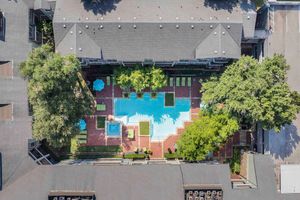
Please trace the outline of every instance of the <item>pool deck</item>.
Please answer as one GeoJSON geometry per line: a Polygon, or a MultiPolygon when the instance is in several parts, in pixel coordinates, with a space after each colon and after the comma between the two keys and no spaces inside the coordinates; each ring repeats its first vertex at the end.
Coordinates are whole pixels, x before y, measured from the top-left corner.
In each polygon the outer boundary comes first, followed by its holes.
{"type": "MultiPolygon", "coordinates": [[[[122,137],[118,138],[112,138],[105,136],[105,129],[96,129],[96,116],[106,116],[113,115],[113,99],[116,98],[122,97],[122,89],[118,86],[107,86],[106,79],[105,77],[97,77],[105,81],[105,88],[100,92],[96,92],[96,102],[101,103],[106,105],[106,111],[97,111],[92,115],[86,117],[87,125],[87,129],[88,137],[86,145],[90,146],[115,145],[121,145],[123,148],[123,152],[131,152],[137,149],[147,148],[151,150],[153,153],[151,157],[152,159],[159,158],[163,158],[165,152],[168,152],[168,148],[174,151],[174,147],[178,139],[183,132],[185,127],[189,125],[192,122],[190,121],[184,122],[184,127],[178,128],[174,134],[170,135],[163,141],[151,141],[150,136],[139,136],[138,131],[138,126],[123,126],[122,130],[122,137]],[[134,132],[134,138],[130,139],[128,137],[128,130],[133,128],[134,132]]],[[[195,119],[197,117],[200,110],[199,105],[200,107],[201,96],[199,92],[201,88],[201,84],[199,82],[200,77],[193,77],[191,87],[185,86],[175,86],[175,82],[173,87],[168,86],[161,89],[157,92],[174,92],[176,98],[190,98],[191,102],[191,120],[195,119]]],[[[230,156],[232,155],[232,144],[229,145],[227,149],[226,144],[223,151],[222,149],[216,156],[223,154],[230,156]]],[[[91,83],[94,80],[90,80],[91,83]]],[[[150,92],[146,90],[145,92],[150,92]]]]}

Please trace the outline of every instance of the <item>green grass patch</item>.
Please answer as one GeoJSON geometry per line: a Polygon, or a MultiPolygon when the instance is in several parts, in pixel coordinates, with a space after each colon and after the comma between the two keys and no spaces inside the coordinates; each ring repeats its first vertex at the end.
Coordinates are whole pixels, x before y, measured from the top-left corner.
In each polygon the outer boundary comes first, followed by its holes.
{"type": "Polygon", "coordinates": [[[174,106],[174,93],[165,93],[165,106],[174,106]]]}
{"type": "Polygon", "coordinates": [[[105,128],[105,123],[106,117],[102,116],[97,116],[97,128],[100,129],[105,128]]]}
{"type": "Polygon", "coordinates": [[[134,159],[132,160],[141,159],[145,159],[146,158],[146,154],[125,154],[124,157],[126,159],[134,159]]]}
{"type": "Polygon", "coordinates": [[[150,122],[148,121],[142,121],[140,122],[139,123],[139,131],[140,135],[145,136],[149,136],[150,134],[150,122]]]}

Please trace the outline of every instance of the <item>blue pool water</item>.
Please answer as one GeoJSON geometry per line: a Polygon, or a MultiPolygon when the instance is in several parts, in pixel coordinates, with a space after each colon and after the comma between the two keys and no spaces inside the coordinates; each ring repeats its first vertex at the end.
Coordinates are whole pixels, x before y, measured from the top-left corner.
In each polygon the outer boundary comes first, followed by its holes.
{"type": "Polygon", "coordinates": [[[107,125],[106,132],[107,136],[110,137],[119,137],[121,134],[121,124],[118,122],[107,122],[106,127],[107,125]]]}
{"type": "Polygon", "coordinates": [[[116,120],[120,120],[126,125],[137,125],[141,121],[149,120],[151,122],[150,131],[151,140],[158,140],[160,141],[165,139],[172,134],[176,134],[176,129],[182,127],[184,122],[190,120],[190,111],[191,103],[189,98],[175,98],[175,105],[172,107],[165,107],[164,98],[165,100],[165,93],[160,92],[155,99],[151,98],[150,93],[144,93],[143,98],[137,98],[136,93],[131,93],[129,98],[114,98],[114,113],[116,120]]]}

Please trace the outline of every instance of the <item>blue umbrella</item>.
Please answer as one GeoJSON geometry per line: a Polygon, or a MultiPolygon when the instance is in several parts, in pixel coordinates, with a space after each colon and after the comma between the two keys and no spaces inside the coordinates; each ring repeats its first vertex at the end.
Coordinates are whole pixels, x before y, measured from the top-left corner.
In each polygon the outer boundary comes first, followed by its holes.
{"type": "Polygon", "coordinates": [[[85,120],[81,119],[79,122],[79,127],[81,132],[82,131],[86,130],[86,124],[85,120]]]}
{"type": "Polygon", "coordinates": [[[105,85],[103,81],[104,80],[98,79],[96,79],[93,83],[93,90],[98,91],[104,90],[103,89],[105,85]]]}

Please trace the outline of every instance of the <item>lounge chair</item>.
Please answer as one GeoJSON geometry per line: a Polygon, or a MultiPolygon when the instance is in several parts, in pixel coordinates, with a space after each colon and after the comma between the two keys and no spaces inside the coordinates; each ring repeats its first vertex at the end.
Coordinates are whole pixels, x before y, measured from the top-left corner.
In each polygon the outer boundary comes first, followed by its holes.
{"type": "Polygon", "coordinates": [[[172,87],[174,86],[174,79],[175,78],[171,77],[169,79],[169,86],[172,87]]]}
{"type": "Polygon", "coordinates": [[[182,77],[181,82],[181,86],[186,86],[186,77],[182,77]]]}
{"type": "Polygon", "coordinates": [[[128,139],[134,139],[135,135],[134,133],[134,129],[129,129],[128,132],[128,139]]]}
{"type": "Polygon", "coordinates": [[[191,77],[188,77],[187,80],[187,86],[190,87],[191,87],[192,82],[191,77]]]}
{"type": "Polygon", "coordinates": [[[106,109],[106,105],[104,104],[97,104],[96,109],[98,111],[105,111],[106,109]]]}
{"type": "Polygon", "coordinates": [[[106,82],[107,86],[110,86],[111,84],[111,77],[109,76],[106,77],[106,82]]]}
{"type": "Polygon", "coordinates": [[[114,77],[112,77],[112,83],[114,87],[116,84],[116,78],[114,77]]]}
{"type": "Polygon", "coordinates": [[[87,142],[87,133],[85,132],[86,133],[81,132],[80,134],[76,136],[77,142],[80,144],[86,144],[87,142]]]}
{"type": "Polygon", "coordinates": [[[180,85],[180,77],[176,77],[176,87],[179,87],[180,85]]]}

